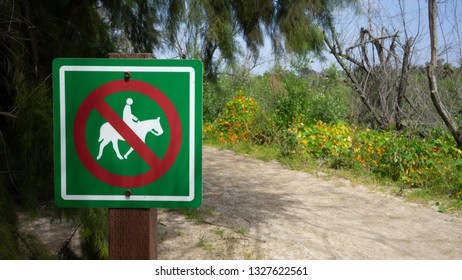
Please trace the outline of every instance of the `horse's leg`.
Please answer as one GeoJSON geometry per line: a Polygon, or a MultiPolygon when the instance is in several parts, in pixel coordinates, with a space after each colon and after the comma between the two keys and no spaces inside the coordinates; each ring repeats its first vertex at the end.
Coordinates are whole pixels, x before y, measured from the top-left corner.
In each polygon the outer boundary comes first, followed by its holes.
{"type": "Polygon", "coordinates": [[[102,156],[104,148],[110,141],[105,138],[104,138],[102,142],[100,143],[99,152],[98,157],[97,155],[97,160],[99,160],[102,156]]]}
{"type": "MultiPolygon", "coordinates": [[[[131,126],[132,129],[143,141],[145,144],[145,140],[147,132],[144,132],[145,128],[145,121],[140,121],[131,126]]],[[[127,159],[129,155],[133,152],[134,149],[131,146],[130,149],[125,153],[124,158],[127,159]]]]}
{"type": "Polygon", "coordinates": [[[124,157],[126,160],[128,156],[133,150],[134,149],[130,147],[130,148],[124,156],[124,157]]]}
{"type": "Polygon", "coordinates": [[[118,146],[118,141],[119,140],[116,139],[112,140],[113,147],[115,152],[116,152],[117,157],[122,160],[124,159],[120,153],[118,146]]]}

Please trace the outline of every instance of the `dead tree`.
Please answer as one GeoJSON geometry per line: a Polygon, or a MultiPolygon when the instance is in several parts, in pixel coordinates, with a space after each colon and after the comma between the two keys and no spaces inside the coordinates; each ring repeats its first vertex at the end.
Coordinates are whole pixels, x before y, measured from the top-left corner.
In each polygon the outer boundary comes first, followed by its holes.
{"type": "Polygon", "coordinates": [[[437,33],[436,19],[437,9],[436,0],[428,0],[428,7],[429,23],[430,35],[431,60],[427,67],[427,75],[429,84],[430,94],[431,99],[434,106],[450,132],[456,142],[458,147],[462,149],[462,132],[460,128],[454,120],[450,113],[446,108],[441,100],[438,90],[436,77],[435,70],[437,66],[438,59],[437,52],[438,40],[437,33]]]}
{"type": "Polygon", "coordinates": [[[359,33],[359,38],[357,43],[349,47],[344,50],[342,45],[339,41],[334,26],[331,24],[330,39],[325,33],[324,40],[328,48],[348,77],[355,91],[364,105],[371,114],[376,124],[381,128],[393,126],[398,130],[403,129],[403,107],[406,100],[406,96],[411,50],[414,42],[413,38],[405,40],[404,44],[400,44],[399,39],[398,32],[390,33],[383,27],[381,33],[376,36],[370,29],[362,28],[359,33]],[[402,47],[402,58],[398,57],[397,47],[402,47]]]}

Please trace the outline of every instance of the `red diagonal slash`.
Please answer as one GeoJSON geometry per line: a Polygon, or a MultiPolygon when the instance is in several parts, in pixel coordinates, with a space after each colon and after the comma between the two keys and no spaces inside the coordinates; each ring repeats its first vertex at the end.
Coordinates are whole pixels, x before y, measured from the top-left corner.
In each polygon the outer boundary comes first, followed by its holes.
{"type": "Polygon", "coordinates": [[[93,104],[94,108],[98,111],[125,140],[141,157],[151,168],[157,168],[160,161],[158,157],[155,154],[122,119],[106,102],[98,102],[95,104],[93,104]]]}

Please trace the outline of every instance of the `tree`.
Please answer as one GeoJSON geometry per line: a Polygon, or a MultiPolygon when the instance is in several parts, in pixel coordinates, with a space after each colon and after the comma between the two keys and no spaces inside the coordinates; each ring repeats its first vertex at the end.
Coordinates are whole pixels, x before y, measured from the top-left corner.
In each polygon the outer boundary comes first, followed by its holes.
{"type": "Polygon", "coordinates": [[[428,0],[428,12],[429,20],[430,36],[431,60],[427,67],[427,76],[429,84],[430,96],[433,103],[438,113],[444,122],[453,137],[459,148],[462,148],[462,132],[461,128],[454,120],[454,119],[441,100],[437,85],[437,80],[435,70],[437,67],[438,59],[437,50],[438,44],[437,25],[436,21],[437,9],[437,5],[436,0],[428,0]]]}
{"type": "Polygon", "coordinates": [[[390,32],[385,26],[374,32],[369,5],[369,26],[360,28],[357,41],[353,45],[346,47],[339,40],[335,25],[331,22],[329,26],[329,32],[325,34],[324,40],[329,50],[334,56],[336,60],[349,79],[351,84],[364,106],[372,117],[371,122],[382,128],[394,126],[398,130],[403,129],[404,101],[410,103],[407,97],[407,86],[409,82],[410,59],[413,46],[416,38],[408,37],[405,24],[402,28],[405,32],[404,40],[400,41],[399,31],[390,32]]]}
{"type": "Polygon", "coordinates": [[[240,49],[237,37],[242,36],[246,48],[256,56],[264,43],[265,36],[269,37],[275,55],[279,56],[287,52],[302,54],[313,52],[320,54],[323,48],[323,38],[320,26],[326,26],[328,21],[332,16],[332,10],[336,7],[357,2],[353,0],[334,1],[330,0],[265,0],[245,1],[241,0],[217,1],[201,1],[197,0],[189,1],[171,1],[169,3],[167,23],[165,30],[166,48],[179,50],[178,56],[201,58],[204,64],[206,75],[210,77],[216,74],[218,56],[224,59],[227,63],[233,63],[240,49]]]}
{"type": "Polygon", "coordinates": [[[2,259],[17,258],[39,258],[32,243],[18,232],[16,210],[35,212],[41,209],[52,208],[53,188],[53,136],[51,85],[51,61],[56,57],[101,57],[114,49],[108,26],[100,16],[99,1],[61,1],[41,0],[37,1],[23,0],[19,1],[5,0],[0,2],[0,168],[0,192],[2,196],[0,204],[2,230],[0,230],[0,242],[7,255],[0,254],[2,259]],[[10,216],[3,220],[3,215],[10,216]]]}
{"type": "MultiPolygon", "coordinates": [[[[181,52],[189,57],[199,58],[203,60],[208,76],[212,77],[216,74],[218,53],[227,63],[234,61],[238,49],[237,36],[243,36],[246,46],[256,55],[264,41],[264,36],[270,36],[276,55],[288,51],[297,53],[320,52],[323,44],[320,29],[316,23],[324,23],[331,16],[330,9],[340,3],[350,3],[354,0],[337,1],[325,0],[258,0],[254,1],[232,0],[192,0],[123,0],[119,1],[103,0],[35,0],[0,0],[0,194],[0,210],[4,213],[10,213],[10,205],[17,205],[22,209],[36,210],[45,207],[52,207],[53,181],[51,73],[51,61],[57,57],[105,57],[107,53],[116,51],[151,52],[162,48],[165,41],[168,47],[181,44],[179,30],[189,32],[189,42],[181,52]]],[[[11,245],[12,251],[20,247],[11,236],[17,236],[17,219],[5,219],[9,226],[6,233],[0,231],[0,244],[11,245]]],[[[28,257],[27,253],[1,257],[10,258],[28,257]]],[[[96,229],[89,235],[95,234],[96,229]]]]}

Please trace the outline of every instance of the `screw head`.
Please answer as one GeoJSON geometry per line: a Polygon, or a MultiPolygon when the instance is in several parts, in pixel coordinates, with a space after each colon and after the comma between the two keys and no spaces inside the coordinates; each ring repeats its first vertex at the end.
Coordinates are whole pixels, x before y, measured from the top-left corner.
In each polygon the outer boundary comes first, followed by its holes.
{"type": "Polygon", "coordinates": [[[126,190],[125,192],[125,196],[128,197],[130,197],[132,193],[131,192],[130,190],[126,190]]]}
{"type": "Polygon", "coordinates": [[[125,72],[124,74],[124,78],[125,82],[128,82],[130,78],[131,75],[130,72],[125,72]]]}

